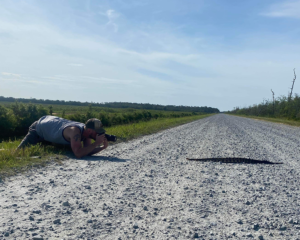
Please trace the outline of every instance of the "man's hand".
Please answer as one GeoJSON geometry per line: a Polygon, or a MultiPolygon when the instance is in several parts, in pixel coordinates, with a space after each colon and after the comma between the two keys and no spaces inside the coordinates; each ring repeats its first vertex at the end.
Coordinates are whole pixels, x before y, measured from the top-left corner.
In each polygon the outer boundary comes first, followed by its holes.
{"type": "Polygon", "coordinates": [[[90,140],[84,142],[84,147],[82,147],[81,138],[81,133],[79,129],[74,127],[75,128],[70,128],[68,133],[70,138],[71,146],[72,149],[74,153],[77,158],[80,158],[87,155],[91,155],[99,152],[106,148],[108,145],[107,141],[104,134],[95,136],[97,137],[94,143],[91,143],[90,140]],[[104,146],[102,147],[98,147],[103,144],[104,146]]]}
{"type": "Polygon", "coordinates": [[[108,146],[108,140],[105,138],[104,138],[102,150],[106,149],[108,146]]]}
{"type": "Polygon", "coordinates": [[[100,135],[98,135],[96,136],[96,140],[95,141],[97,145],[102,145],[104,142],[105,139],[107,141],[104,134],[100,135]]]}
{"type": "MultiPolygon", "coordinates": [[[[91,155],[98,153],[103,150],[107,148],[108,146],[108,142],[106,138],[104,137],[104,139],[102,143],[103,145],[103,146],[99,148],[96,148],[91,152],[88,154],[91,155]]],[[[103,137],[104,135],[103,133],[103,137]]]]}

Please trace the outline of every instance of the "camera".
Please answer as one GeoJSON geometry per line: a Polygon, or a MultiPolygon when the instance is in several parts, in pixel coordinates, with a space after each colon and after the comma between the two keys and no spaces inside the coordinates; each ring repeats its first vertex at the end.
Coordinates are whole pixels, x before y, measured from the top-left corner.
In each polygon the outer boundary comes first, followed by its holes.
{"type": "Polygon", "coordinates": [[[108,141],[115,142],[117,141],[117,137],[115,135],[111,135],[105,134],[105,136],[108,141]]]}

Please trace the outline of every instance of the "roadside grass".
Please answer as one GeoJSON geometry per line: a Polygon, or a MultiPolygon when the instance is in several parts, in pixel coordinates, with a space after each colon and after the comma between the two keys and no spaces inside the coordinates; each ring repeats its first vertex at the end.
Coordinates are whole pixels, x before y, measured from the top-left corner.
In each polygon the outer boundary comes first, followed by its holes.
{"type": "Polygon", "coordinates": [[[197,120],[208,117],[214,115],[212,114],[208,114],[204,115],[199,115],[177,118],[170,118],[154,119],[150,121],[146,122],[141,122],[132,124],[115,126],[107,128],[106,127],[107,134],[112,134],[117,136],[121,141],[125,141],[141,136],[150,134],[166,129],[197,120]]]}
{"type": "Polygon", "coordinates": [[[55,160],[55,161],[60,162],[60,160],[66,152],[65,150],[52,146],[43,146],[39,144],[37,145],[28,147],[23,150],[17,151],[16,150],[22,139],[18,140],[10,141],[0,143],[0,181],[1,183],[1,178],[25,171],[31,168],[39,166],[45,166],[47,162],[55,160]]]}
{"type": "MultiPolygon", "coordinates": [[[[34,167],[45,166],[50,161],[56,161],[60,163],[66,154],[72,154],[69,147],[61,148],[50,145],[41,145],[31,146],[23,150],[15,151],[22,139],[17,139],[13,140],[0,142],[0,179],[9,176],[22,172],[34,167]]],[[[130,140],[145,135],[155,133],[159,131],[197,120],[214,115],[215,114],[207,114],[205,115],[199,115],[177,118],[167,118],[155,119],[148,121],[125,125],[120,125],[106,128],[107,134],[117,135],[118,139],[117,143],[120,142],[130,140]]]]}
{"type": "Polygon", "coordinates": [[[228,115],[232,115],[241,117],[250,118],[255,120],[259,120],[271,122],[282,124],[294,126],[300,127],[300,121],[289,120],[281,118],[269,118],[265,117],[251,116],[245,115],[231,114],[231,113],[228,115]]]}

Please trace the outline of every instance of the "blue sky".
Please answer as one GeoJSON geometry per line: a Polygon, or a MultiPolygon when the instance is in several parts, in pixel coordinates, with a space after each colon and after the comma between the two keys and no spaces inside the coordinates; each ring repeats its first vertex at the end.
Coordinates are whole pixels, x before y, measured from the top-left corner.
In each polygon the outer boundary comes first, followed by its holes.
{"type": "MultiPolygon", "coordinates": [[[[275,97],[287,94],[292,83],[294,67],[300,73],[300,0],[286,1],[253,0],[249,1],[193,0],[150,0],[108,0],[62,1],[0,0],[0,96],[44,99],[104,102],[120,101],[169,105],[209,106],[218,108],[222,111],[231,110],[237,106],[244,107],[272,98],[271,89],[275,92],[275,97]]],[[[300,84],[297,78],[293,92],[300,93],[300,84]]]]}

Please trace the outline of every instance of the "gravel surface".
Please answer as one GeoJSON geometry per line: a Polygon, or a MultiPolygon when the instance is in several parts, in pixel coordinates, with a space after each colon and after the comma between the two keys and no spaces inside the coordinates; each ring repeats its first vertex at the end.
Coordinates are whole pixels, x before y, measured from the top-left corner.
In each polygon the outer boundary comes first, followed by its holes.
{"type": "Polygon", "coordinates": [[[187,239],[300,239],[299,175],[300,171],[300,128],[219,114],[207,118],[124,143],[113,145],[98,156],[87,157],[82,160],[70,159],[63,160],[63,165],[53,164],[8,179],[0,184],[0,239],[187,239]],[[217,157],[247,157],[259,160],[266,160],[285,163],[281,165],[205,163],[187,161],[186,157],[194,158],[217,157]]]}

